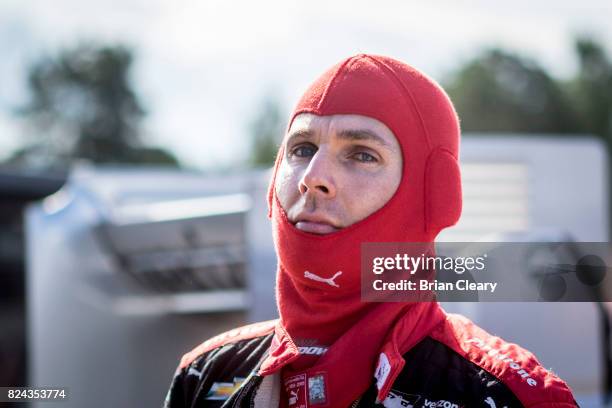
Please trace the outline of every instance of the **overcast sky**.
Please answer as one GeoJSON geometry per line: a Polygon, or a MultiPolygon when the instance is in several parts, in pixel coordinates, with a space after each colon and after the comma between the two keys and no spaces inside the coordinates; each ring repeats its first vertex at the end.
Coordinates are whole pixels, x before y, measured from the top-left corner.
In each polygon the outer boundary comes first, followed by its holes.
{"type": "Polygon", "coordinates": [[[7,155],[19,142],[20,128],[10,111],[26,99],[25,74],[27,65],[41,53],[50,53],[86,39],[127,44],[135,49],[134,83],[149,113],[144,126],[152,142],[171,150],[188,165],[204,169],[234,163],[244,158],[248,144],[247,124],[257,110],[257,105],[266,92],[276,93],[288,111],[308,84],[326,68],[344,57],[360,52],[385,54],[401,59],[440,80],[487,46],[499,46],[534,58],[558,78],[571,75],[575,68],[571,39],[578,33],[591,33],[604,43],[612,56],[612,3],[608,0],[590,0],[563,2],[550,0],[502,2],[483,1],[378,1],[327,1],[311,0],[307,2],[275,1],[238,2],[201,0],[195,1],[139,0],[105,1],[65,0],[44,1],[0,0],[0,157],[7,155]]]}

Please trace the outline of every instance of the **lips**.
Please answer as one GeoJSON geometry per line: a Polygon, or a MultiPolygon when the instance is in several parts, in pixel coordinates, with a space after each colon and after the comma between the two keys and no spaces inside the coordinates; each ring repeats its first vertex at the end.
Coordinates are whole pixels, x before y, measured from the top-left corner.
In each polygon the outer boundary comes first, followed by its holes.
{"type": "Polygon", "coordinates": [[[297,216],[294,224],[296,228],[305,232],[313,233],[318,234],[327,234],[332,233],[339,230],[332,221],[328,220],[323,217],[307,216],[297,216]]]}

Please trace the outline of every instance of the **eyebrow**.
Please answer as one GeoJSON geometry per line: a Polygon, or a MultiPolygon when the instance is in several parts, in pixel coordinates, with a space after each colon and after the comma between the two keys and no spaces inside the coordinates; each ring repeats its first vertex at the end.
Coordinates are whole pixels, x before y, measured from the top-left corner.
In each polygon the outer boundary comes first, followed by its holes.
{"type": "Polygon", "coordinates": [[[389,148],[391,147],[387,141],[383,138],[377,134],[369,130],[365,129],[349,129],[338,132],[338,137],[342,139],[354,141],[371,141],[376,143],[384,147],[389,148]]]}
{"type": "Polygon", "coordinates": [[[288,137],[286,143],[287,145],[295,139],[309,139],[313,137],[314,133],[314,132],[311,131],[306,129],[298,129],[298,130],[291,132],[288,137]]]}
{"type": "MultiPolygon", "coordinates": [[[[371,141],[380,145],[386,148],[391,148],[391,146],[384,138],[373,132],[367,129],[348,129],[340,131],[337,135],[339,139],[354,141],[371,141]]],[[[287,139],[287,144],[296,138],[311,139],[315,133],[310,130],[304,129],[299,129],[291,133],[287,139]]]]}

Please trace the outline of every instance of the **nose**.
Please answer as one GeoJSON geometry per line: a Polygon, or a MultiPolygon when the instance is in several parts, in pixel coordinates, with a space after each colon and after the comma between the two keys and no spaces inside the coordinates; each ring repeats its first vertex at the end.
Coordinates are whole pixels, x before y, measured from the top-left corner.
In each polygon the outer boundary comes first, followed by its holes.
{"type": "Polygon", "coordinates": [[[299,190],[302,195],[309,193],[322,198],[333,198],[336,194],[336,187],[333,176],[334,173],[332,159],[330,155],[326,150],[319,148],[310,161],[299,183],[299,190]]]}

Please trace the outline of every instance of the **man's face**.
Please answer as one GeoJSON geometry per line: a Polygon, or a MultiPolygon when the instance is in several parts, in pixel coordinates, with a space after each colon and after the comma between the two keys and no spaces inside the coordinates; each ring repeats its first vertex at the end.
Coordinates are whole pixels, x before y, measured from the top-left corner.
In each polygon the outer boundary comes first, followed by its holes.
{"type": "Polygon", "coordinates": [[[319,234],[328,234],[360,221],[382,207],[394,194],[401,180],[402,170],[402,157],[400,145],[391,130],[378,120],[362,115],[341,115],[319,116],[307,113],[296,116],[284,140],[284,155],[276,178],[275,189],[280,203],[292,224],[302,231],[319,234]]]}

